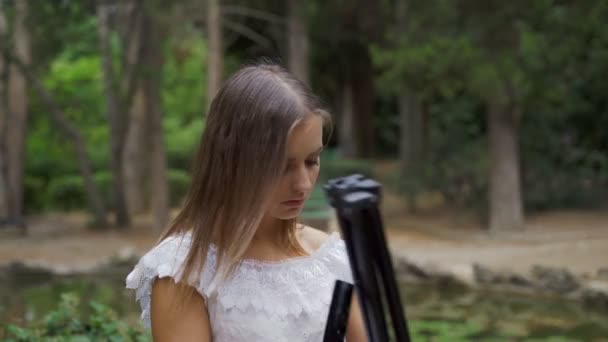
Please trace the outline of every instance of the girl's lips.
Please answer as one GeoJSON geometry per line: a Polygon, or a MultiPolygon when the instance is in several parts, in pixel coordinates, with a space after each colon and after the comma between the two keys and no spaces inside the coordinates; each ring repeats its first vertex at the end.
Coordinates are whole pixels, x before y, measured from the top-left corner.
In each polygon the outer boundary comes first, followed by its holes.
{"type": "Polygon", "coordinates": [[[298,200],[291,200],[282,202],[282,204],[291,207],[297,207],[301,206],[304,202],[304,200],[302,199],[298,200]]]}

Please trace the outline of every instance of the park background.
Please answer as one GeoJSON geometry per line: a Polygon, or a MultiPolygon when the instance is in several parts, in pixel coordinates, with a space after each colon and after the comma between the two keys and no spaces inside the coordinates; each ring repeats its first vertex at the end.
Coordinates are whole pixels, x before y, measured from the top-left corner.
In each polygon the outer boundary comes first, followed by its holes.
{"type": "Polygon", "coordinates": [[[0,338],[16,341],[80,336],[81,340],[125,340],[150,339],[137,324],[139,313],[132,293],[124,290],[124,278],[134,263],[154,242],[180,207],[190,182],[190,164],[203,128],[210,100],[226,77],[242,65],[265,59],[283,64],[318,93],[333,116],[335,128],[322,157],[320,181],[301,219],[327,231],[338,228],[320,186],[329,179],[358,171],[383,183],[382,213],[412,333],[416,341],[521,340],[552,341],[608,341],[608,1],[388,0],[282,0],[0,0],[0,338]]]}

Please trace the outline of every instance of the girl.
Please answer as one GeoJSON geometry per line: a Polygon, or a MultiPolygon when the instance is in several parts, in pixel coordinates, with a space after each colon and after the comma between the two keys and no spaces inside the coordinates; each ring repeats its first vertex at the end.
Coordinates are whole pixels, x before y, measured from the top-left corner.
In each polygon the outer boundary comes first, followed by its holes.
{"type": "MultiPolygon", "coordinates": [[[[331,120],[309,88],[279,66],[264,64],[241,68],[227,81],[212,102],[193,167],[192,185],[182,210],[156,246],[144,255],[127,278],[127,288],[136,289],[136,298],[140,303],[144,323],[151,328],[154,341],[210,341],[221,342],[258,341],[322,341],[334,285],[336,278],[353,283],[344,243],[337,233],[330,235],[295,222],[313,188],[319,172],[319,157],[323,147],[323,126],[331,120]]],[[[366,341],[358,302],[354,298],[347,330],[347,342],[366,341]]]]}

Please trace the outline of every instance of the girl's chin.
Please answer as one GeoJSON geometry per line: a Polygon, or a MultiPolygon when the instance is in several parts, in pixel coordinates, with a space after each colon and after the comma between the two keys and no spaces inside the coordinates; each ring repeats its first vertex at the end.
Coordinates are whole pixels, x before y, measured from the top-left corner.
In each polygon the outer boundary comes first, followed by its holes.
{"type": "Polygon", "coordinates": [[[297,218],[301,212],[301,209],[299,208],[296,210],[286,210],[288,211],[283,210],[275,215],[273,216],[279,219],[286,220],[297,218]]]}

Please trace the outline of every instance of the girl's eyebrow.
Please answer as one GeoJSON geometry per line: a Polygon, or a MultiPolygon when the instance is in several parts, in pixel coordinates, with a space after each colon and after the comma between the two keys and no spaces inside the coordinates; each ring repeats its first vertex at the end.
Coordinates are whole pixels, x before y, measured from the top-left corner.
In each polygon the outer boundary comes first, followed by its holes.
{"type": "MultiPolygon", "coordinates": [[[[319,154],[323,151],[324,147],[322,146],[320,147],[315,151],[309,154],[309,156],[312,155],[319,154]]],[[[288,157],[288,161],[293,161],[297,159],[297,158],[290,157],[289,159],[288,157]]]]}

